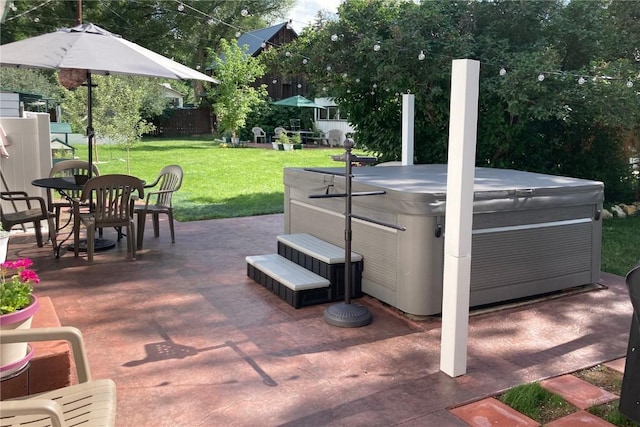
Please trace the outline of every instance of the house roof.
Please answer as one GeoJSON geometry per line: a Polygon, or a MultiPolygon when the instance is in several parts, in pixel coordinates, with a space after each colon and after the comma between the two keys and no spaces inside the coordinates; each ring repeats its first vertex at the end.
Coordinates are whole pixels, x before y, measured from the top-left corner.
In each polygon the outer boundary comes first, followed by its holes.
{"type": "Polygon", "coordinates": [[[243,45],[247,45],[248,47],[247,53],[252,56],[256,56],[262,49],[261,43],[265,42],[269,42],[281,29],[287,25],[286,22],[269,27],[249,32],[242,34],[240,38],[237,41],[238,46],[242,47],[243,45]]]}

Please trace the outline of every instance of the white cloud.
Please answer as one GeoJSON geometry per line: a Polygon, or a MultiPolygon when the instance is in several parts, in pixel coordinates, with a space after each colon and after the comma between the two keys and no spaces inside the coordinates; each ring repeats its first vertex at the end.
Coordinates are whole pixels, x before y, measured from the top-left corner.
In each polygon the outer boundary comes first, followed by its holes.
{"type": "Polygon", "coordinates": [[[304,27],[308,26],[312,21],[313,23],[316,13],[320,10],[326,10],[332,13],[336,13],[338,7],[343,0],[297,0],[297,4],[289,13],[289,19],[293,20],[292,24],[294,29],[297,33],[300,33],[304,27]]]}

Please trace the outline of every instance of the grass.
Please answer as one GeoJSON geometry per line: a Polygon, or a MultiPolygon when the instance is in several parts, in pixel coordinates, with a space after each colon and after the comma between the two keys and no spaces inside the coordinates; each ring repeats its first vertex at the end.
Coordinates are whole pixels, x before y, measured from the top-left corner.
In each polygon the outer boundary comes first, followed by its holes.
{"type": "Polygon", "coordinates": [[[539,422],[544,425],[549,422],[574,412],[578,409],[559,396],[550,392],[544,388],[538,383],[531,383],[518,386],[508,390],[504,394],[499,397],[499,400],[521,413],[539,422]]]}
{"type": "Polygon", "coordinates": [[[623,276],[640,261],[640,231],[640,216],[635,216],[622,219],[618,218],[609,219],[604,221],[602,229],[603,234],[602,243],[602,270],[614,274],[623,276]]]}
{"type": "MultiPolygon", "coordinates": [[[[331,155],[342,154],[344,149],[307,149],[291,151],[278,151],[267,148],[221,148],[211,137],[210,138],[146,139],[132,147],[130,154],[130,173],[126,167],[126,151],[117,145],[99,144],[96,158],[102,173],[129,173],[152,183],[161,167],[170,164],[180,164],[185,171],[183,186],[174,199],[174,213],[177,221],[189,221],[233,217],[262,215],[283,212],[283,169],[287,167],[299,167],[342,166],[331,159],[331,155]]],[[[623,219],[611,219],[603,222],[602,271],[624,276],[639,260],[640,236],[640,216],[623,219]]],[[[78,157],[87,158],[86,144],[74,145],[78,157]]]]}
{"type": "MultiPolygon", "coordinates": [[[[531,384],[520,385],[508,390],[497,398],[507,405],[544,425],[552,421],[578,411],[578,408],[556,395],[543,388],[539,383],[529,383],[531,384]]],[[[574,376],[619,396],[621,391],[622,379],[622,373],[609,368],[603,365],[596,366],[573,373],[574,376]]],[[[637,427],[636,423],[630,420],[618,410],[619,400],[615,400],[610,402],[592,407],[586,410],[592,414],[618,427],[637,427]]]]}

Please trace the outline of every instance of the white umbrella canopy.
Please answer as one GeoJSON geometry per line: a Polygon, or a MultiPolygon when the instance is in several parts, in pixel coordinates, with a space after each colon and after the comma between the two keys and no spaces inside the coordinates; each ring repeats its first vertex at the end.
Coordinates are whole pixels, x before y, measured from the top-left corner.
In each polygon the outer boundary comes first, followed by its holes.
{"type": "Polygon", "coordinates": [[[91,74],[112,75],[133,75],[183,80],[200,80],[215,83],[219,82],[204,74],[185,66],[90,23],[85,23],[72,28],[63,29],[50,33],[6,44],[0,46],[0,66],[48,69],[56,69],[65,71],[64,80],[76,80],[71,87],[78,85],[86,80],[88,89],[88,123],[87,132],[89,147],[89,162],[92,163],[92,149],[94,137],[92,119],[92,87],[91,74]]]}
{"type": "Polygon", "coordinates": [[[107,31],[91,23],[87,23],[71,28],[67,28],[0,46],[0,65],[5,66],[48,69],[81,69],[93,74],[109,75],[113,74],[126,75],[136,75],[185,80],[201,80],[211,82],[218,82],[208,76],[107,31]]]}

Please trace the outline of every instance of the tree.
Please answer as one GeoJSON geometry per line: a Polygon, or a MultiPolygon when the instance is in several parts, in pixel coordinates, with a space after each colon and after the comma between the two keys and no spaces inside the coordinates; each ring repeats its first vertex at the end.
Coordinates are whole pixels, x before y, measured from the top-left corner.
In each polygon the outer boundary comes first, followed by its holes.
{"type": "Polygon", "coordinates": [[[304,73],[318,95],[334,97],[357,130],[355,140],[383,160],[396,160],[401,156],[400,125],[402,93],[415,93],[415,154],[417,163],[443,163],[447,161],[451,61],[459,57],[481,60],[480,104],[478,131],[477,165],[520,169],[604,180],[609,200],[628,198],[629,167],[624,155],[623,142],[640,127],[640,98],[636,95],[640,77],[640,55],[637,50],[640,28],[632,17],[640,15],[639,2],[614,1],[568,2],[561,0],[515,1],[434,1],[408,2],[397,0],[344,0],[339,9],[339,19],[305,32],[285,49],[274,50],[266,56],[270,63],[291,74],[304,73]]]}
{"type": "Polygon", "coordinates": [[[215,61],[214,74],[220,83],[212,89],[209,99],[217,116],[219,126],[224,130],[230,133],[233,138],[237,137],[238,129],[244,127],[247,116],[252,109],[263,103],[267,93],[264,85],[258,88],[251,86],[254,81],[264,75],[265,69],[259,59],[249,56],[246,51],[235,43],[230,43],[223,38],[220,42],[220,52],[215,61]]]}
{"type": "MultiPolygon", "coordinates": [[[[160,85],[156,79],[143,77],[121,76],[104,76],[97,75],[91,77],[96,86],[93,91],[93,120],[96,140],[109,138],[126,149],[126,156],[127,173],[130,173],[129,152],[134,143],[141,141],[142,135],[153,130],[154,126],[142,118],[143,104],[148,100],[151,93],[155,93],[157,98],[161,98],[160,85]]],[[[86,127],[87,101],[86,88],[82,87],[66,92],[66,96],[62,105],[65,119],[70,122],[75,129],[86,127]]],[[[99,160],[98,152],[96,145],[95,161],[99,160]]]]}

